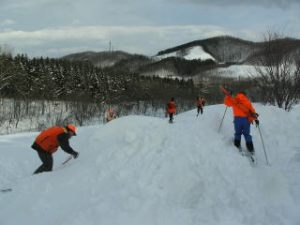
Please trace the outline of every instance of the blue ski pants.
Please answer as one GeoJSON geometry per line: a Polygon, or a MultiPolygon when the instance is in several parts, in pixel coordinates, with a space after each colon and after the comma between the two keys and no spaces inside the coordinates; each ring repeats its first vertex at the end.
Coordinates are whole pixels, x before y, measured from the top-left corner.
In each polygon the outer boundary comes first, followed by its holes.
{"type": "Polygon", "coordinates": [[[252,136],[250,134],[250,124],[247,118],[248,117],[234,117],[234,121],[235,135],[235,140],[241,141],[241,135],[245,135],[244,136],[246,142],[252,142],[252,136]]]}

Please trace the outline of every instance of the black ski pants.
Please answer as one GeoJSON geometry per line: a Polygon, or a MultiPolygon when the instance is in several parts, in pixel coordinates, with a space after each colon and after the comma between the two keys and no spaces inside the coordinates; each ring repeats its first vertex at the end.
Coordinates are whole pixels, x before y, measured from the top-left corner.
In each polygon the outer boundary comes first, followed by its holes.
{"type": "Polygon", "coordinates": [[[173,122],[173,117],[174,113],[169,113],[169,122],[173,122]]]}
{"type": "Polygon", "coordinates": [[[37,173],[52,171],[53,165],[53,159],[52,154],[43,150],[38,146],[34,143],[32,147],[34,149],[37,151],[38,155],[42,162],[42,165],[38,167],[34,173],[35,174],[39,174],[37,173]]]}
{"type": "Polygon", "coordinates": [[[202,106],[198,106],[197,109],[197,114],[198,116],[200,111],[202,115],[203,113],[203,107],[202,106]]]}

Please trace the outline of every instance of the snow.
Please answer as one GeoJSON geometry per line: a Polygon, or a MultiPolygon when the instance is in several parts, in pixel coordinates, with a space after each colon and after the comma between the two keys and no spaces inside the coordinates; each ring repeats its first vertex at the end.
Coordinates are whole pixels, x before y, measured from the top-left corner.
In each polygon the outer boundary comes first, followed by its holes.
{"type": "Polygon", "coordinates": [[[213,76],[230,78],[237,79],[249,79],[259,76],[259,75],[254,66],[248,65],[234,65],[226,67],[222,67],[206,71],[198,75],[189,78],[192,78],[195,84],[202,83],[204,78],[208,78],[213,76]]]}
{"type": "Polygon", "coordinates": [[[214,57],[212,56],[203,49],[202,46],[195,46],[185,49],[183,50],[185,51],[177,51],[165,54],[158,56],[159,59],[162,59],[170,57],[178,57],[183,58],[187,60],[195,60],[199,59],[203,61],[210,59],[215,61],[214,57]]]}
{"type": "Polygon", "coordinates": [[[196,46],[191,48],[190,48],[187,55],[184,56],[185,59],[189,60],[200,59],[204,61],[205,60],[206,60],[210,59],[215,61],[216,60],[201,47],[203,46],[196,46]]]}
{"type": "MultiPolygon", "coordinates": [[[[227,77],[236,78],[249,78],[258,76],[258,74],[254,66],[248,65],[233,65],[231,66],[218,68],[216,69],[210,70],[206,72],[208,75],[217,76],[227,77]]],[[[193,78],[197,80],[197,77],[195,77],[193,78]]],[[[202,75],[201,74],[199,78],[201,78],[202,75]]]]}
{"type": "Polygon", "coordinates": [[[1,188],[13,187],[13,192],[0,193],[0,225],[28,224],[33,225],[161,225],[220,225],[296,225],[300,224],[299,212],[300,208],[300,148],[299,139],[300,119],[300,104],[289,113],[275,107],[254,104],[260,116],[261,129],[271,165],[267,167],[257,127],[252,126],[252,135],[256,149],[257,165],[252,167],[247,158],[240,155],[232,144],[233,128],[231,110],[227,111],[220,133],[217,131],[225,109],[224,105],[205,106],[203,115],[196,117],[196,109],[175,116],[175,124],[168,124],[167,119],[141,116],[129,116],[117,119],[105,125],[97,125],[79,128],[76,137],[71,138],[71,145],[81,153],[77,160],[73,159],[62,168],[61,163],[69,156],[61,150],[54,154],[54,172],[31,176],[32,172],[41,164],[35,151],[29,148],[38,133],[26,133],[0,136],[1,155],[0,160],[0,180],[1,188]]]}
{"type": "Polygon", "coordinates": [[[178,76],[176,76],[176,72],[173,71],[168,69],[162,69],[164,68],[160,69],[159,69],[151,71],[142,72],[141,75],[146,76],[156,76],[162,78],[177,79],[175,78],[182,79],[182,77],[178,76]]]}
{"type": "Polygon", "coordinates": [[[243,78],[249,78],[255,76],[256,73],[257,75],[257,72],[254,66],[248,65],[235,65],[231,66],[223,68],[218,68],[216,74],[224,77],[243,78]]]}

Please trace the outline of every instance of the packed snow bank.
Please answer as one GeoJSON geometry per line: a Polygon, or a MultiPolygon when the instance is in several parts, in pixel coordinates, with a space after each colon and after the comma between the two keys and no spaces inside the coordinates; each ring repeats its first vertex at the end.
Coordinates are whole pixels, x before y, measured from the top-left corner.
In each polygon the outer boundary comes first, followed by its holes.
{"type": "Polygon", "coordinates": [[[61,151],[55,153],[55,167],[54,172],[31,176],[31,174],[40,164],[37,154],[29,148],[37,133],[0,136],[1,155],[0,162],[0,181],[2,188],[13,187],[13,192],[0,193],[0,224],[7,225],[23,224],[38,225],[91,225],[142,225],[194,225],[198,224],[215,225],[245,225],[284,224],[295,225],[300,223],[300,182],[298,178],[300,171],[300,147],[299,142],[300,116],[300,107],[289,113],[274,107],[255,105],[260,114],[261,128],[271,166],[266,165],[257,128],[252,127],[254,143],[258,162],[257,167],[252,167],[246,157],[242,157],[232,145],[231,140],[233,133],[232,115],[229,109],[220,133],[217,132],[225,107],[221,105],[205,107],[203,115],[196,117],[196,110],[191,111],[175,116],[175,124],[168,124],[167,119],[138,116],[131,116],[120,118],[102,126],[85,127],[79,128],[78,135],[71,140],[71,145],[80,152],[79,159],[71,160],[63,169],[60,164],[68,156],[61,151]]]}

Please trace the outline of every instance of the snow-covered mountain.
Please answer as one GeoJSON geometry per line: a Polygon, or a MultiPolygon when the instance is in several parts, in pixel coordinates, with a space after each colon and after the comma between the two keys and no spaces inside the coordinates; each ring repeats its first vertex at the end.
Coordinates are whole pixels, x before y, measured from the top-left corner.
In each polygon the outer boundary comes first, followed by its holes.
{"type": "MultiPolygon", "coordinates": [[[[221,63],[249,64],[254,63],[257,57],[264,53],[264,48],[267,42],[254,42],[234,37],[228,36],[219,36],[211,38],[193,41],[158,52],[157,56],[162,57],[166,55],[170,55],[183,56],[189,52],[193,49],[202,48],[205,53],[210,55],[216,62],[221,63]]],[[[273,41],[278,47],[278,49],[284,50],[292,53],[300,50],[300,40],[296,39],[288,38],[278,39],[273,41]]],[[[199,58],[202,53],[200,55],[198,52],[199,58]]]]}
{"type": "Polygon", "coordinates": [[[252,134],[256,150],[257,166],[251,166],[247,157],[241,156],[231,142],[233,133],[231,109],[227,111],[221,131],[217,132],[225,107],[221,105],[209,106],[205,107],[203,115],[196,117],[196,110],[176,115],[174,124],[168,124],[167,119],[139,116],[130,116],[117,119],[107,124],[78,128],[78,135],[71,140],[71,145],[80,152],[79,158],[71,161],[62,168],[61,163],[67,156],[61,149],[54,155],[55,167],[53,172],[32,176],[32,172],[41,164],[37,154],[30,147],[37,133],[28,133],[0,136],[1,155],[0,160],[0,180],[1,188],[13,188],[12,192],[0,193],[0,225],[28,224],[33,225],[142,225],[203,225],[260,225],[264,224],[281,225],[300,225],[300,180],[298,179],[300,171],[300,147],[299,143],[300,105],[296,106],[290,113],[274,107],[256,104],[255,106],[260,116],[261,128],[271,166],[267,166],[258,130],[252,126],[252,134]]]}
{"type": "MultiPolygon", "coordinates": [[[[72,54],[62,58],[69,60],[88,61],[98,67],[109,67],[114,68],[119,71],[123,71],[128,73],[132,73],[144,76],[153,76],[177,78],[182,78],[193,77],[194,80],[207,74],[237,77],[241,77],[238,73],[237,75],[230,73],[232,68],[228,69],[229,66],[235,66],[234,70],[241,71],[246,67],[236,68],[241,65],[257,65],[261,56],[265,54],[265,42],[253,42],[230,36],[218,36],[206,39],[197,40],[163,50],[158,52],[155,56],[151,57],[140,55],[132,54],[120,51],[106,52],[87,52],[72,54]],[[176,59],[181,59],[180,63],[177,62],[176,59]]],[[[276,48],[280,51],[283,50],[293,54],[294,57],[299,57],[300,51],[300,40],[289,38],[280,39],[274,40],[276,48]]],[[[246,76],[243,72],[242,77],[246,76]]]]}
{"type": "Polygon", "coordinates": [[[221,63],[239,63],[243,62],[257,50],[258,46],[254,42],[248,41],[233,37],[227,36],[217,36],[219,37],[214,37],[206,39],[194,41],[177,46],[158,52],[157,56],[161,56],[167,54],[171,54],[174,52],[184,52],[190,49],[201,47],[207,55],[208,54],[218,62],[221,63]]]}
{"type": "MultiPolygon", "coordinates": [[[[121,62],[130,60],[132,65],[133,61],[144,59],[142,60],[147,60],[147,57],[142,55],[132,54],[122,51],[115,51],[107,52],[109,51],[100,52],[86,51],[88,52],[84,52],[76,53],[65,56],[61,58],[64,59],[72,61],[86,61],[91,62],[94,66],[103,68],[106,67],[111,67],[121,62]]],[[[142,65],[141,61],[140,63],[142,65]]]]}

